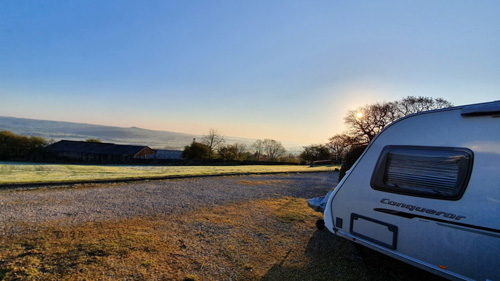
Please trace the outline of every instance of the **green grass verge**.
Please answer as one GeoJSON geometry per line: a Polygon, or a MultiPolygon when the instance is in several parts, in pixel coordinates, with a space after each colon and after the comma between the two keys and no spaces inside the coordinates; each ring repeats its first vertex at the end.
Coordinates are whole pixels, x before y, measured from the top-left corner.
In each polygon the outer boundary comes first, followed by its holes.
{"type": "Polygon", "coordinates": [[[165,177],[192,176],[225,175],[248,173],[301,172],[313,172],[332,171],[339,166],[319,167],[285,165],[269,166],[263,165],[241,166],[124,166],[102,165],[65,165],[2,163],[0,166],[0,184],[23,184],[53,182],[75,182],[105,180],[142,179],[165,177]]]}

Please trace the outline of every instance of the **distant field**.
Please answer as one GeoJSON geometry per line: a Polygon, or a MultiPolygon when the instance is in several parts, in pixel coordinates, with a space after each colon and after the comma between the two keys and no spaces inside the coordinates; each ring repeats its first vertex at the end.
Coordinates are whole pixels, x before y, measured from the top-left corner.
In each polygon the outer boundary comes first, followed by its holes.
{"type": "Polygon", "coordinates": [[[339,166],[316,167],[287,165],[271,166],[262,165],[242,166],[132,166],[98,165],[65,165],[18,163],[0,162],[0,184],[22,184],[50,182],[72,182],[102,180],[155,178],[162,177],[187,176],[220,175],[226,175],[248,173],[294,172],[311,172],[332,171],[339,166]]]}

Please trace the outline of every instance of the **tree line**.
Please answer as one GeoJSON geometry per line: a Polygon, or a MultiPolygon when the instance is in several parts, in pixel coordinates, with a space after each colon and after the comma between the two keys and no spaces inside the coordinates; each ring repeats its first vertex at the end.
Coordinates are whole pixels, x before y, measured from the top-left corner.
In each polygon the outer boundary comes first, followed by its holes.
{"type": "Polygon", "coordinates": [[[326,144],[314,145],[304,147],[304,151],[300,155],[301,159],[307,161],[329,160],[342,165],[341,172],[341,177],[351,167],[364,150],[371,140],[388,125],[400,118],[408,115],[430,110],[450,107],[454,105],[445,99],[418,96],[408,96],[400,100],[395,101],[369,104],[349,111],[345,114],[344,122],[348,129],[341,134],[337,134],[330,138],[326,144]]]}
{"type": "Polygon", "coordinates": [[[17,135],[9,131],[0,131],[0,160],[6,161],[9,160],[14,160],[25,161],[34,160],[37,158],[37,154],[41,153],[44,147],[50,143],[41,137],[31,136],[27,136],[17,135]]]}
{"type": "Polygon", "coordinates": [[[249,148],[246,144],[240,143],[227,144],[223,136],[216,129],[210,129],[207,135],[204,135],[199,142],[194,139],[192,143],[184,147],[182,157],[187,160],[201,161],[210,160],[235,161],[258,161],[281,162],[297,162],[298,160],[296,156],[289,154],[280,142],[272,139],[256,140],[249,148]]]}
{"type": "MultiPolygon", "coordinates": [[[[259,161],[282,162],[298,162],[297,158],[293,155],[287,154],[285,149],[281,143],[275,140],[268,139],[255,141],[250,147],[242,143],[226,144],[224,138],[215,129],[210,129],[209,134],[204,136],[200,143],[193,140],[192,144],[185,147],[182,155],[185,160],[193,160],[197,161],[201,160],[234,161],[259,161]]],[[[0,161],[46,161],[47,154],[43,148],[55,142],[53,140],[47,140],[41,137],[17,135],[9,131],[0,131],[0,161]]],[[[101,143],[100,139],[95,139],[90,138],[85,141],[87,142],[101,143]]]]}

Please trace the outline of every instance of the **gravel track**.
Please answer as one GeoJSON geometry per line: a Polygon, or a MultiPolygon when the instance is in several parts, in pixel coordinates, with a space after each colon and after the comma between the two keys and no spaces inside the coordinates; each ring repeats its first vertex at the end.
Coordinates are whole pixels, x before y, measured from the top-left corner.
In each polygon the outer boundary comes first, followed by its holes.
{"type": "Polygon", "coordinates": [[[0,234],[12,234],[36,228],[38,224],[49,221],[61,221],[61,223],[77,223],[162,214],[181,214],[193,211],[200,208],[267,198],[289,196],[303,198],[310,198],[324,195],[338,182],[338,172],[318,173],[287,174],[252,176],[233,176],[172,180],[150,181],[131,183],[95,185],[81,188],[59,188],[55,189],[45,188],[33,190],[0,190],[0,234]]]}

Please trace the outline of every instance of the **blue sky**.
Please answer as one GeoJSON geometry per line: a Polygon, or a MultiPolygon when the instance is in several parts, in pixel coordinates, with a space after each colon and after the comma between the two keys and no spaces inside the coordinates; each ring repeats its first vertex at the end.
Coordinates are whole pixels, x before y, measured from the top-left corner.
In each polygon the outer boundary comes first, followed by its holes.
{"type": "Polygon", "coordinates": [[[346,111],[369,103],[396,100],[409,95],[442,97],[458,105],[496,100],[500,99],[500,1],[402,1],[68,1],[0,1],[0,115],[9,116],[129,127],[134,126],[151,129],[203,134],[211,127],[228,136],[262,138],[311,143],[324,143],[330,137],[344,130],[343,117],[346,111]]]}

